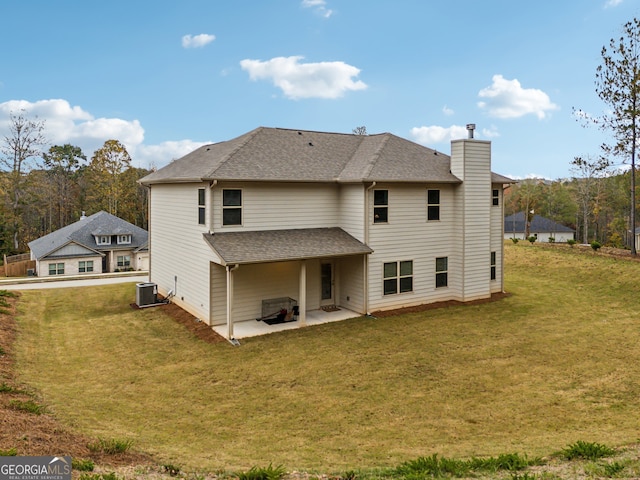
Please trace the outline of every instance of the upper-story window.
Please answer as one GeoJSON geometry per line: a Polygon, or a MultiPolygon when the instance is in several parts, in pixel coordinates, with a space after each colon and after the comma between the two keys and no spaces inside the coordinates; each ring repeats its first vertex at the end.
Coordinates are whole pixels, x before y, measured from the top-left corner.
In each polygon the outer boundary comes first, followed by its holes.
{"type": "Polygon", "coordinates": [[[203,225],[205,224],[206,209],[205,204],[205,188],[198,188],[198,224],[203,225]]]}
{"type": "Polygon", "coordinates": [[[99,245],[111,245],[111,236],[109,235],[97,235],[96,238],[96,244],[99,245]]]}
{"type": "Polygon", "coordinates": [[[374,190],[374,223],[388,223],[388,190],[374,190]]]}
{"type": "Polygon", "coordinates": [[[223,189],[222,193],[223,195],[223,225],[242,225],[242,191],[239,189],[223,189]]]}
{"type": "Polygon", "coordinates": [[[434,189],[427,189],[427,220],[433,221],[434,220],[440,220],[440,190],[434,189]]]}
{"type": "Polygon", "coordinates": [[[132,238],[131,234],[122,234],[117,236],[117,243],[120,244],[131,244],[131,240],[132,238]]]}
{"type": "Polygon", "coordinates": [[[492,189],[492,205],[494,206],[498,206],[499,204],[500,197],[500,193],[499,189],[492,189]]]}

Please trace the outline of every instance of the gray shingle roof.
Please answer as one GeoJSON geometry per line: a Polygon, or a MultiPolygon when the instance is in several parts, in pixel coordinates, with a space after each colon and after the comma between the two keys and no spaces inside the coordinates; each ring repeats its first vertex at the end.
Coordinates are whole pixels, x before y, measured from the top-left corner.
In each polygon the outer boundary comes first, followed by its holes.
{"type": "Polygon", "coordinates": [[[232,232],[209,234],[203,234],[206,241],[221,258],[224,264],[240,264],[285,261],[314,258],[331,257],[373,253],[373,250],[344,231],[340,228],[322,228],[237,232],[232,232]]]}
{"type": "MultiPolygon", "coordinates": [[[[530,230],[531,233],[545,233],[549,232],[556,233],[571,233],[575,232],[574,230],[547,218],[538,215],[534,215],[531,221],[530,230]]],[[[515,233],[525,233],[525,222],[524,211],[504,217],[504,231],[506,234],[515,233]]]]}
{"type": "MultiPolygon", "coordinates": [[[[449,156],[389,133],[370,135],[358,135],[260,127],[234,139],[202,147],[139,180],[143,184],[209,181],[208,180],[335,182],[391,181],[407,182],[460,183],[460,179],[451,174],[449,156]]],[[[504,178],[507,184],[511,180],[498,176],[496,183],[502,183],[504,178]]]]}
{"type": "Polygon", "coordinates": [[[28,246],[38,260],[69,243],[74,242],[92,250],[105,251],[125,248],[130,249],[135,249],[147,243],[149,235],[147,231],[111,214],[101,211],[30,242],[28,246]],[[114,244],[110,245],[97,245],[94,235],[121,235],[128,234],[132,235],[131,244],[121,245],[114,244]]]}

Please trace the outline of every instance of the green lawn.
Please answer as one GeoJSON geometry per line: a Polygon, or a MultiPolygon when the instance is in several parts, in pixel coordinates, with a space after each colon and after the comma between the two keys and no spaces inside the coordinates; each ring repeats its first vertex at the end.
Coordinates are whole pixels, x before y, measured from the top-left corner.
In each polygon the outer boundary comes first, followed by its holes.
{"type": "Polygon", "coordinates": [[[513,295],[495,303],[433,310],[424,313],[376,319],[363,318],[243,340],[241,347],[203,343],[156,309],[133,310],[128,306],[135,299],[135,284],[23,292],[19,315],[18,368],[22,380],[38,389],[45,404],[58,418],[92,437],[133,439],[137,448],[154,454],[162,461],[208,470],[247,469],[255,465],[283,465],[289,470],[341,471],[391,465],[436,453],[453,458],[517,452],[533,456],[547,455],[579,440],[621,445],[639,440],[637,416],[640,408],[640,263],[619,260],[566,248],[522,244],[506,246],[506,290],[513,295]]]}

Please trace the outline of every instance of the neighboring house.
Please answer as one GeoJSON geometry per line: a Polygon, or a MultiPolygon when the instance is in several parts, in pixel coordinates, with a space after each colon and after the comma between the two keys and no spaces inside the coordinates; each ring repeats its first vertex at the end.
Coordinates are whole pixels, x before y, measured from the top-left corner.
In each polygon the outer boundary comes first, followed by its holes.
{"type": "Polygon", "coordinates": [[[36,272],[37,276],[76,275],[132,270],[148,270],[149,263],[148,240],[148,232],[103,210],[88,217],[82,216],[80,220],[28,243],[31,253],[31,259],[36,261],[36,272]]]}
{"type": "MultiPolygon", "coordinates": [[[[576,231],[572,229],[547,218],[537,215],[533,215],[530,222],[529,233],[530,236],[535,236],[539,242],[549,242],[549,238],[553,238],[555,242],[565,242],[568,240],[574,240],[576,231]]],[[[523,211],[504,218],[504,238],[507,239],[515,238],[520,239],[525,239],[526,233],[525,215],[523,211]]]]}
{"type": "Polygon", "coordinates": [[[150,222],[150,281],[157,284],[159,292],[210,325],[227,325],[227,338],[232,339],[234,322],[258,319],[262,314],[262,301],[286,296],[298,302],[301,324],[305,322],[305,312],[333,305],[361,314],[449,300],[469,301],[488,297],[503,290],[503,186],[512,180],[490,172],[491,144],[487,141],[468,139],[453,141],[451,157],[388,133],[373,135],[342,134],[260,127],[234,139],[202,147],[139,180],[149,188],[150,222]]]}

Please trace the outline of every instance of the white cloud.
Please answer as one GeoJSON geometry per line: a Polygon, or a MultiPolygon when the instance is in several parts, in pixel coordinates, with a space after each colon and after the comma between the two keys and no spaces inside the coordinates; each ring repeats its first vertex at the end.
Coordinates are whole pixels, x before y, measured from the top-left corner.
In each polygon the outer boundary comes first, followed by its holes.
{"type": "Polygon", "coordinates": [[[612,8],[617,6],[623,3],[623,0],[607,0],[605,4],[604,8],[612,8]]]}
{"type": "Polygon", "coordinates": [[[326,0],[302,0],[301,6],[307,8],[313,8],[315,13],[325,18],[329,18],[333,14],[333,10],[326,8],[326,0]]]}
{"type": "Polygon", "coordinates": [[[467,138],[468,134],[466,126],[453,125],[449,127],[433,126],[424,126],[412,128],[410,132],[411,137],[418,143],[428,146],[435,144],[448,142],[455,139],[467,138]]]}
{"type": "Polygon", "coordinates": [[[12,100],[0,104],[0,138],[9,135],[10,113],[18,114],[23,111],[28,118],[44,121],[44,135],[51,145],[61,145],[67,143],[80,147],[89,161],[96,149],[103,146],[105,141],[112,139],[118,140],[125,146],[133,161],[133,166],[146,168],[151,165],[162,166],[204,144],[188,140],[165,142],[158,145],[144,145],[144,129],[138,120],[126,120],[118,118],[97,118],[78,106],[72,106],[64,99],[49,99],[32,102],[21,100],[12,100]]]}
{"type": "Polygon", "coordinates": [[[49,99],[30,102],[23,100],[12,100],[0,104],[0,129],[2,133],[6,132],[10,121],[9,114],[23,111],[31,118],[36,117],[44,122],[44,134],[51,144],[58,144],[71,143],[83,149],[84,153],[89,156],[107,140],[116,139],[123,143],[128,149],[133,149],[144,140],[144,130],[138,120],[129,121],[117,118],[96,118],[78,106],[72,106],[64,99],[49,99]]]}
{"type": "Polygon", "coordinates": [[[190,140],[182,140],[180,141],[167,141],[157,145],[146,145],[142,144],[137,147],[135,151],[136,157],[136,162],[139,162],[139,166],[146,168],[155,167],[159,168],[189,153],[202,146],[213,142],[197,142],[190,140]]]}
{"type": "Polygon", "coordinates": [[[455,113],[454,110],[445,105],[442,110],[442,111],[446,116],[450,116],[454,114],[455,113]]]}
{"type": "Polygon", "coordinates": [[[482,131],[482,137],[492,138],[499,137],[500,135],[496,126],[492,125],[488,128],[483,128],[482,131]]]}
{"type": "Polygon", "coordinates": [[[511,118],[517,118],[529,114],[534,114],[540,119],[544,119],[548,111],[557,110],[559,107],[552,102],[547,94],[541,90],[537,89],[523,89],[518,79],[508,80],[501,75],[494,75],[492,78],[493,82],[491,86],[480,90],[478,96],[486,100],[477,103],[480,108],[487,109],[490,115],[494,117],[506,119],[511,118]]]}
{"type": "Polygon", "coordinates": [[[189,34],[182,37],[182,46],[185,48],[200,48],[205,46],[215,40],[215,35],[207,34],[201,34],[193,36],[189,34]]]}
{"type": "Polygon", "coordinates": [[[324,98],[333,99],[343,96],[346,91],[367,89],[367,85],[359,80],[355,81],[351,78],[359,76],[360,70],[341,61],[313,63],[298,63],[305,57],[297,56],[277,57],[267,61],[245,59],[240,62],[241,68],[249,73],[251,80],[271,80],[273,84],[282,90],[285,96],[292,99],[309,98],[324,98]]]}

